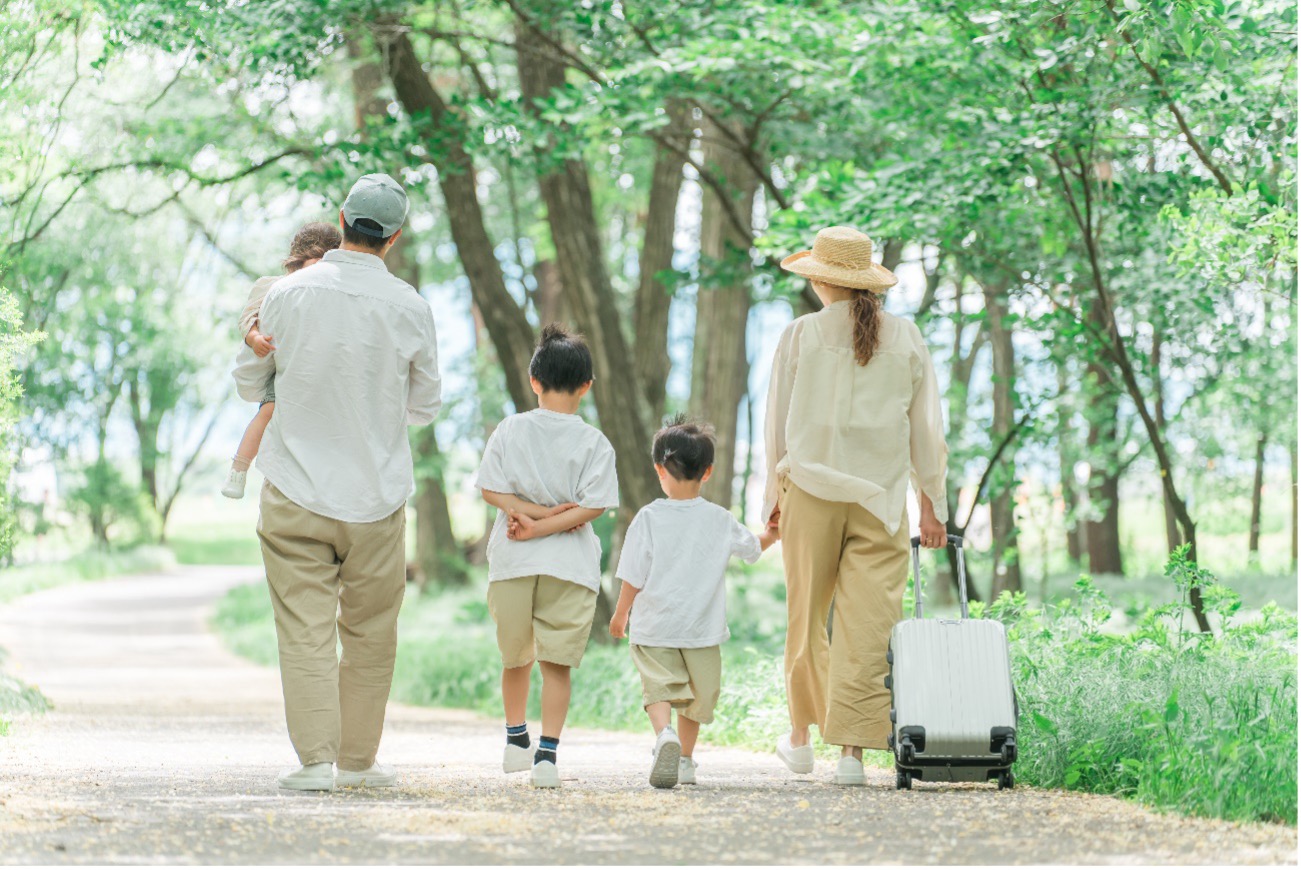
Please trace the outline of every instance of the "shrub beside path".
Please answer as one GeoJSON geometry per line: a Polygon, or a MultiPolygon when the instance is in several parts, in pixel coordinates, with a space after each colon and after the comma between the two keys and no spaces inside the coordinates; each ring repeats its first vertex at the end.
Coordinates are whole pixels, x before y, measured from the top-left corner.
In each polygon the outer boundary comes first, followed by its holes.
{"type": "Polygon", "coordinates": [[[223,649],[205,624],[217,600],[230,587],[258,579],[257,569],[204,567],[49,590],[0,609],[0,644],[9,649],[15,675],[40,687],[56,706],[49,715],[19,720],[0,746],[0,855],[5,863],[915,863],[1296,863],[1297,830],[1287,826],[1239,824],[1161,814],[1107,797],[1018,788],[1012,793],[977,787],[894,789],[892,772],[872,770],[866,789],[835,789],[827,762],[810,777],[790,777],[772,756],[710,747],[698,752],[701,785],[657,792],[646,784],[650,742],[645,735],[568,729],[560,746],[565,785],[558,793],[531,790],[523,776],[500,773],[500,724],[464,712],[392,706],[380,759],[400,767],[399,788],[300,795],[277,790],[273,776],[294,759],[283,726],[277,673],[244,662],[223,649]]]}

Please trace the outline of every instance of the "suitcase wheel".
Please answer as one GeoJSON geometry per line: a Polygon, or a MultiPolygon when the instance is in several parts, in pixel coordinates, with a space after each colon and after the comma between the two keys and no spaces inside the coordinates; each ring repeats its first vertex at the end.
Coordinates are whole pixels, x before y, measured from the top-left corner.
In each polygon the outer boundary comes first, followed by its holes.
{"type": "Polygon", "coordinates": [[[999,790],[1009,790],[1014,788],[1015,783],[1013,774],[1010,769],[999,774],[998,779],[998,786],[999,790]]]}
{"type": "Polygon", "coordinates": [[[887,663],[892,665],[894,660],[892,649],[888,648],[887,650],[886,657],[887,663]]]}
{"type": "Polygon", "coordinates": [[[886,689],[892,689],[892,675],[886,675],[884,679],[884,685],[886,689]]]}
{"type": "MultiPolygon", "coordinates": [[[[896,776],[896,786],[897,790],[910,790],[912,783],[912,777],[910,773],[902,770],[898,770],[896,776]]],[[[1000,786],[1001,788],[1001,779],[1000,786]]]]}

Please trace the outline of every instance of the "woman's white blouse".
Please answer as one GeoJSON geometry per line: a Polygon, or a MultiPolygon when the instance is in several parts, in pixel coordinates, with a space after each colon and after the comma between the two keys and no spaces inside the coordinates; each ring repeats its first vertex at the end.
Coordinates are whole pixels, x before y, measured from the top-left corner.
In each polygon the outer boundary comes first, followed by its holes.
{"type": "Polygon", "coordinates": [[[878,349],[865,367],[857,364],[852,347],[852,325],[848,301],[841,301],[791,322],[782,334],[774,359],[765,424],[767,471],[763,516],[769,517],[777,505],[779,475],[788,474],[792,484],[823,500],[858,503],[881,519],[892,535],[897,531],[905,514],[907,481],[931,499],[938,520],[948,521],[946,486],[948,448],[944,436],[940,396],[933,365],[918,328],[912,322],[881,311],[878,349]]]}

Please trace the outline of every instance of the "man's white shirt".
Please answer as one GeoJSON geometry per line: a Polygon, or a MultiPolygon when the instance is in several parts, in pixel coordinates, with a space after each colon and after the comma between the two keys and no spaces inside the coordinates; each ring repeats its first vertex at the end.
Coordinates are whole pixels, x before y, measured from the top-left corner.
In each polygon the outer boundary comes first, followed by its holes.
{"type": "Polygon", "coordinates": [[[379,256],[354,251],[332,250],[316,264],[284,277],[273,285],[262,304],[259,330],[273,339],[277,351],[260,359],[246,345],[240,350],[234,375],[241,398],[259,402],[274,374],[276,406],[259,451],[257,465],[267,479],[296,504],[322,516],[359,524],[383,519],[402,507],[415,490],[407,426],[432,423],[442,403],[434,323],[431,308],[412,286],[392,275],[379,256]]]}

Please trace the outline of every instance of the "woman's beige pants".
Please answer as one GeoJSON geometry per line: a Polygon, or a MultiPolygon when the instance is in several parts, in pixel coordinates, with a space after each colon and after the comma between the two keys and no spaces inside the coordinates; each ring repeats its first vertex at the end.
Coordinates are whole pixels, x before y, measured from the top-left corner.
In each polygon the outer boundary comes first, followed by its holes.
{"type": "Polygon", "coordinates": [[[886,655],[891,630],[900,617],[908,566],[908,527],[905,516],[892,536],[879,518],[857,504],[826,501],[810,495],[784,478],[781,484],[779,521],[787,587],[788,627],[785,650],[786,689],[791,720],[796,730],[816,724],[825,743],[885,750],[889,726],[890,693],[883,683],[888,671],[886,655]],[[827,632],[827,619],[834,595],[835,603],[831,639],[827,632]]]}
{"type": "Polygon", "coordinates": [[[267,481],[262,490],[258,530],[272,601],[279,645],[279,659],[289,736],[303,765],[335,761],[343,770],[362,771],[373,765],[380,742],[393,673],[397,639],[397,620],[405,589],[405,509],[372,523],[349,523],[326,518],[297,505],[267,481]]]}

